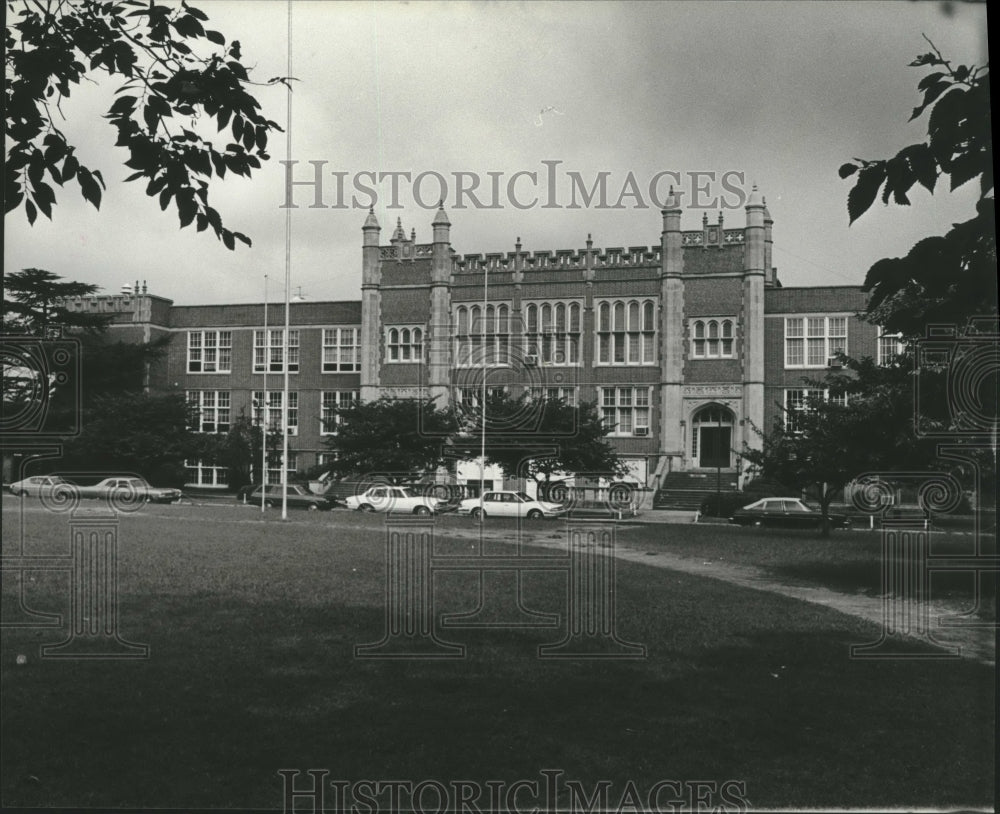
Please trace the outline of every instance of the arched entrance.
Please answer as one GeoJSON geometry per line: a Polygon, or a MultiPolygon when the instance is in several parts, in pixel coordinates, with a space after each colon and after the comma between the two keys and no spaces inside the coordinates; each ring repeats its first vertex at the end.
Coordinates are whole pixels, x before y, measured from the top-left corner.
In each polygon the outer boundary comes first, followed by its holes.
{"type": "Polygon", "coordinates": [[[692,459],[696,468],[729,468],[733,467],[732,452],[732,435],[735,415],[727,408],[717,404],[712,404],[701,408],[695,414],[692,420],[692,459]]]}

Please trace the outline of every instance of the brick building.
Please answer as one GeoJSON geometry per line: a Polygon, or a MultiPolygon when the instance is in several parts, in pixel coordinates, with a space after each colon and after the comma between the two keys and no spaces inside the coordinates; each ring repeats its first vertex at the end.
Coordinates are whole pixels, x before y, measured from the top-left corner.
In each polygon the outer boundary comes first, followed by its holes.
{"type": "MultiPolygon", "coordinates": [[[[866,301],[859,288],[848,286],[782,288],[772,262],[772,221],[761,194],[753,190],[740,225],[704,218],[698,230],[681,229],[681,208],[668,201],[659,242],[651,246],[597,249],[589,238],[583,249],[526,252],[518,240],[512,253],[479,255],[455,253],[447,214],[440,208],[432,219],[432,242],[421,243],[398,222],[387,244],[373,212],[363,221],[361,301],[292,302],[288,345],[290,469],[302,471],[324,461],[329,410],[352,399],[430,395],[443,404],[475,406],[486,374],[488,387],[596,403],[613,426],[611,441],[632,467],[632,479],[653,489],[722,474],[730,486],[740,477],[737,450],[760,443],[752,427],[769,427],[784,405],[794,408],[806,398],[804,378],[820,378],[837,352],[874,356],[880,351],[877,329],[855,317],[866,301]]],[[[240,414],[260,419],[265,390],[273,421],[280,421],[284,308],[273,303],[266,316],[264,305],[179,306],[137,288],[133,293],[79,299],[72,307],[114,314],[113,328],[147,339],[166,333],[172,337],[168,355],[150,371],[150,389],[183,391],[200,407],[202,431],[222,431],[240,414]]],[[[225,486],[225,471],[191,461],[190,484],[225,486]]],[[[480,479],[477,466],[459,469],[459,481],[480,479]]],[[[486,479],[496,484],[500,472],[487,472],[486,479]]]]}

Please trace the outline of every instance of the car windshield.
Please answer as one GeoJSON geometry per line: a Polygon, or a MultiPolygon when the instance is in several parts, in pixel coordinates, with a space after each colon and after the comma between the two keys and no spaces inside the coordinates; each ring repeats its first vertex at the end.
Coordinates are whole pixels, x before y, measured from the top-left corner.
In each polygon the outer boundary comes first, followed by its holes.
{"type": "Polygon", "coordinates": [[[144,488],[148,486],[146,482],[140,479],[128,479],[128,485],[135,488],[144,488]]]}
{"type": "Polygon", "coordinates": [[[527,502],[532,500],[531,499],[526,492],[517,492],[516,497],[523,502],[527,502]]]}
{"type": "Polygon", "coordinates": [[[798,501],[785,501],[785,510],[791,512],[809,512],[813,510],[798,501]]]}
{"type": "Polygon", "coordinates": [[[401,487],[394,490],[393,495],[396,497],[409,498],[415,496],[411,489],[401,487]]]}

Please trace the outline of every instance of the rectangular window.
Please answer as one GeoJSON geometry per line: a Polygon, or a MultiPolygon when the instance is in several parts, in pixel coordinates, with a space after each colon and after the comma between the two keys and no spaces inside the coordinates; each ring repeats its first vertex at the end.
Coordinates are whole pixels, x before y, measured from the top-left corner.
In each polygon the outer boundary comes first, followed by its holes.
{"type": "Polygon", "coordinates": [[[204,331],[188,331],[187,367],[188,373],[231,373],[232,337],[232,331],[206,330],[204,331]]]}
{"type": "Polygon", "coordinates": [[[904,352],[905,345],[900,334],[882,334],[879,336],[878,349],[878,356],[877,363],[880,365],[886,365],[890,363],[894,357],[904,352]]]}
{"type": "Polygon", "coordinates": [[[185,486],[214,487],[224,487],[228,485],[228,468],[200,461],[184,460],[185,472],[185,486]]]}
{"type": "MultiPolygon", "coordinates": [[[[267,432],[280,432],[283,401],[283,391],[268,391],[266,411],[264,409],[264,391],[253,391],[253,419],[255,426],[259,426],[266,420],[267,432]]],[[[298,421],[298,393],[292,390],[289,394],[288,411],[288,426],[291,434],[297,433],[298,421]]]]}
{"type": "MultiPolygon", "coordinates": [[[[254,330],[254,373],[275,372],[284,372],[283,362],[284,340],[284,329],[268,329],[266,339],[264,330],[254,330]]],[[[290,329],[288,337],[288,372],[299,372],[299,329],[290,329]]]]}
{"type": "Polygon", "coordinates": [[[650,387],[606,387],[601,389],[601,414],[606,426],[610,427],[609,436],[619,436],[649,435],[650,422],[650,387]]]}
{"type": "Polygon", "coordinates": [[[230,427],[231,404],[230,391],[209,391],[187,391],[187,399],[191,409],[191,420],[190,429],[195,432],[210,433],[225,433],[229,431],[230,427]]]}
{"type": "Polygon", "coordinates": [[[786,389],[784,402],[785,410],[785,427],[793,432],[800,431],[797,418],[809,409],[810,401],[817,399],[823,399],[841,406],[847,406],[847,393],[835,393],[831,394],[829,390],[821,389],[786,389]]]}
{"type": "Polygon", "coordinates": [[[359,397],[358,391],[322,391],[321,396],[321,435],[336,435],[340,417],[336,411],[348,409],[359,397]]]}
{"type": "Polygon", "coordinates": [[[338,372],[353,372],[360,371],[360,328],[325,328],[322,332],[322,369],[323,373],[338,372]]]}
{"type": "Polygon", "coordinates": [[[555,400],[562,399],[568,406],[576,406],[577,400],[577,389],[574,387],[531,387],[529,392],[532,400],[550,399],[555,400]]]}
{"type": "Polygon", "coordinates": [[[794,317],[785,319],[785,368],[800,367],[815,368],[826,367],[830,359],[838,354],[847,352],[847,318],[843,316],[828,317],[794,317]]]}

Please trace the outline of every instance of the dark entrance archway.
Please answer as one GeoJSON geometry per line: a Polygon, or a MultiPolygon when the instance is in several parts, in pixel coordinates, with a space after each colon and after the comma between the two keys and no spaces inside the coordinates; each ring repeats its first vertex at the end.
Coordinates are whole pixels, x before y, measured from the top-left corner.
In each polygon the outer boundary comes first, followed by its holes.
{"type": "Polygon", "coordinates": [[[733,466],[732,455],[732,439],[734,416],[731,410],[720,405],[709,405],[700,409],[695,415],[692,421],[692,458],[698,468],[729,468],[733,466]]]}

